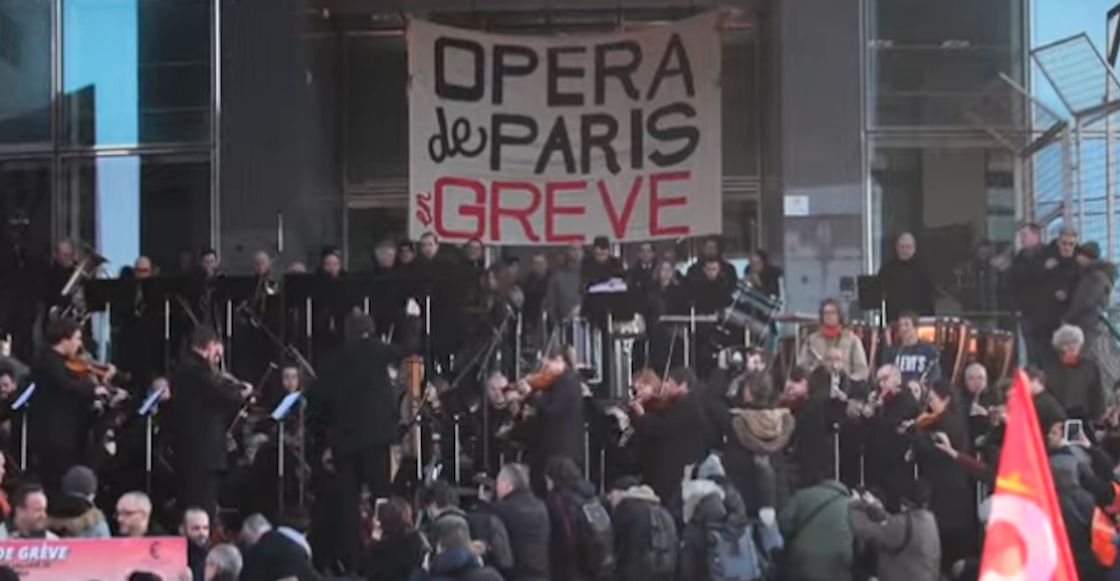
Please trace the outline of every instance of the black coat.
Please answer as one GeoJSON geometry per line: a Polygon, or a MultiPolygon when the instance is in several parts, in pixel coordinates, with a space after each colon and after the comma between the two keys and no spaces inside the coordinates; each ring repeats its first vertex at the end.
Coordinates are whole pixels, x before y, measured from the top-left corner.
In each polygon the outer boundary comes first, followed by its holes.
{"type": "Polygon", "coordinates": [[[652,410],[634,421],[636,443],[639,451],[639,464],[643,482],[648,484],[665,503],[671,503],[679,494],[684,466],[701,462],[707,454],[705,415],[701,400],[693,391],[664,410],[652,410]]]}
{"type": "Polygon", "coordinates": [[[1008,287],[1013,308],[1032,321],[1036,320],[1038,313],[1048,305],[1049,299],[1046,282],[1047,278],[1045,264],[1048,253],[1044,247],[1040,246],[1035,248],[1021,250],[1016,254],[1006,275],[1008,287]]]}
{"type": "Polygon", "coordinates": [[[243,402],[238,387],[226,381],[198,354],[190,352],[182,361],[173,378],[172,434],[177,470],[218,471],[226,469],[228,452],[226,436],[231,417],[243,402]]]}
{"type": "MultiPolygon", "coordinates": [[[[652,537],[653,533],[652,516],[654,510],[667,510],[659,504],[661,500],[644,487],[637,487],[624,492],[622,499],[612,511],[612,524],[614,533],[617,574],[618,581],[672,581],[671,578],[655,577],[651,571],[652,537]]],[[[667,521],[673,523],[671,518],[667,521]]]]}
{"type": "Polygon", "coordinates": [[[35,391],[28,403],[29,417],[29,444],[40,456],[44,454],[68,454],[76,462],[79,458],[85,432],[83,428],[95,398],[94,392],[96,385],[91,379],[77,377],[67,369],[64,357],[52,349],[46,347],[41,353],[32,371],[32,381],[36,386],[35,391]]]}
{"type": "Polygon", "coordinates": [[[300,581],[318,581],[322,578],[313,568],[310,561],[310,556],[305,549],[279,531],[273,530],[262,535],[256,544],[244,551],[244,564],[240,577],[240,581],[272,581],[290,576],[295,577],[300,581]]]}
{"type": "Polygon", "coordinates": [[[906,454],[910,447],[909,436],[899,432],[899,428],[906,420],[914,420],[920,412],[919,406],[909,389],[904,388],[896,394],[888,398],[874,416],[867,421],[867,436],[865,458],[865,468],[868,487],[872,489],[878,488],[885,496],[890,509],[894,510],[900,496],[909,490],[914,478],[913,464],[906,459],[906,454]]]}
{"type": "Polygon", "coordinates": [[[913,442],[920,477],[930,484],[931,494],[930,510],[935,515],[939,531],[943,536],[946,532],[974,530],[977,525],[975,505],[975,495],[967,471],[954,460],[933,445],[932,434],[939,432],[945,433],[954,449],[966,454],[970,451],[969,433],[965,416],[960,406],[950,405],[936,422],[913,436],[913,442]]]}
{"type": "Polygon", "coordinates": [[[417,576],[418,581],[502,581],[502,577],[495,569],[482,565],[476,557],[466,548],[455,548],[437,554],[432,557],[428,573],[417,576]]]}
{"type": "Polygon", "coordinates": [[[925,262],[916,256],[910,260],[904,262],[895,258],[882,265],[878,274],[883,295],[886,305],[888,321],[895,321],[902,312],[913,312],[920,316],[934,316],[935,298],[935,287],[932,276],[925,262]]]}
{"type": "Polygon", "coordinates": [[[507,529],[514,558],[513,568],[501,572],[506,581],[541,581],[549,579],[550,569],[550,519],[547,506],[528,489],[520,489],[491,504],[491,511],[500,519],[507,529]]]}
{"type": "Polygon", "coordinates": [[[398,409],[388,368],[406,355],[415,351],[418,319],[411,319],[401,331],[402,346],[386,344],[378,336],[349,341],[332,361],[327,364],[315,388],[310,395],[310,413],[318,431],[324,431],[326,442],[336,456],[380,445],[388,445],[398,438],[398,409]]]}
{"type": "Polygon", "coordinates": [[[535,432],[528,448],[531,467],[532,471],[543,470],[548,458],[555,456],[567,457],[579,463],[583,462],[584,439],[584,406],[581,382],[574,372],[569,368],[555,382],[551,389],[538,392],[529,400],[538,415],[532,421],[535,432]]]}
{"type": "Polygon", "coordinates": [[[372,544],[363,557],[361,564],[361,572],[365,578],[371,581],[407,581],[415,571],[422,565],[424,557],[428,550],[428,545],[418,531],[409,531],[403,535],[383,539],[372,544]]]}

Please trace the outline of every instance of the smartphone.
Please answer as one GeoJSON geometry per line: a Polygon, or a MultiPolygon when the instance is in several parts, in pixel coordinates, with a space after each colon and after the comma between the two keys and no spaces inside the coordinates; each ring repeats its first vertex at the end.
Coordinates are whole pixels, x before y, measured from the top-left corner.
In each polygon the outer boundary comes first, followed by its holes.
{"type": "Polygon", "coordinates": [[[1081,440],[1083,433],[1083,425],[1081,420],[1066,420],[1064,427],[1065,440],[1068,442],[1075,442],[1081,440]]]}

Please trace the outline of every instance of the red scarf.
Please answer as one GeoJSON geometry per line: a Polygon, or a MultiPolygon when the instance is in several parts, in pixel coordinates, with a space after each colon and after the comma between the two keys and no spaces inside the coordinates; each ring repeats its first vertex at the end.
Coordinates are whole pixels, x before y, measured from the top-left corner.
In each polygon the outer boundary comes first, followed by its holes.
{"type": "Polygon", "coordinates": [[[820,329],[822,336],[827,339],[836,339],[840,336],[843,331],[843,327],[839,325],[823,325],[820,329]]]}
{"type": "Polygon", "coordinates": [[[1074,367],[1078,365],[1079,361],[1079,354],[1062,354],[1061,357],[1061,361],[1064,366],[1069,367],[1074,367]]]}

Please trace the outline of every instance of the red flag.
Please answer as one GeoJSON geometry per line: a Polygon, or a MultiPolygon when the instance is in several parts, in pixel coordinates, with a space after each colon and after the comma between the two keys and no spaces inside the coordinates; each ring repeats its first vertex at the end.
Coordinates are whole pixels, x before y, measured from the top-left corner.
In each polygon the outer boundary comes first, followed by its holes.
{"type": "Polygon", "coordinates": [[[1010,392],[1008,408],[1008,420],[994,495],[991,500],[991,511],[986,530],[986,537],[980,571],[979,581],[1076,581],[1078,577],[1072,556],[1054,485],[1048,457],[1042,438],[1032,396],[1025,373],[1018,370],[1010,392]]]}

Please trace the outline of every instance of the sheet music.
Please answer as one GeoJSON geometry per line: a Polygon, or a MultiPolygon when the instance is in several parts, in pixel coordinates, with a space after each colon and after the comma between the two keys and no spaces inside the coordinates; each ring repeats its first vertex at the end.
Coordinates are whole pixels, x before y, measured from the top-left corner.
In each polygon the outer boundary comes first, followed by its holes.
{"type": "Polygon", "coordinates": [[[27,405],[37,386],[35,383],[31,383],[11,405],[11,409],[14,411],[21,409],[27,405]]]}
{"type": "Polygon", "coordinates": [[[142,416],[146,416],[152,413],[160,398],[163,394],[166,388],[161,386],[160,388],[151,392],[139,409],[138,415],[142,416]]]}
{"type": "Polygon", "coordinates": [[[591,285],[588,289],[588,294],[594,294],[617,293],[627,292],[628,287],[625,281],[619,278],[614,278],[604,282],[591,285]]]}
{"type": "Polygon", "coordinates": [[[287,416],[291,409],[299,400],[302,395],[299,391],[286,395],[275,409],[271,412],[271,418],[275,421],[281,421],[287,416]]]}

